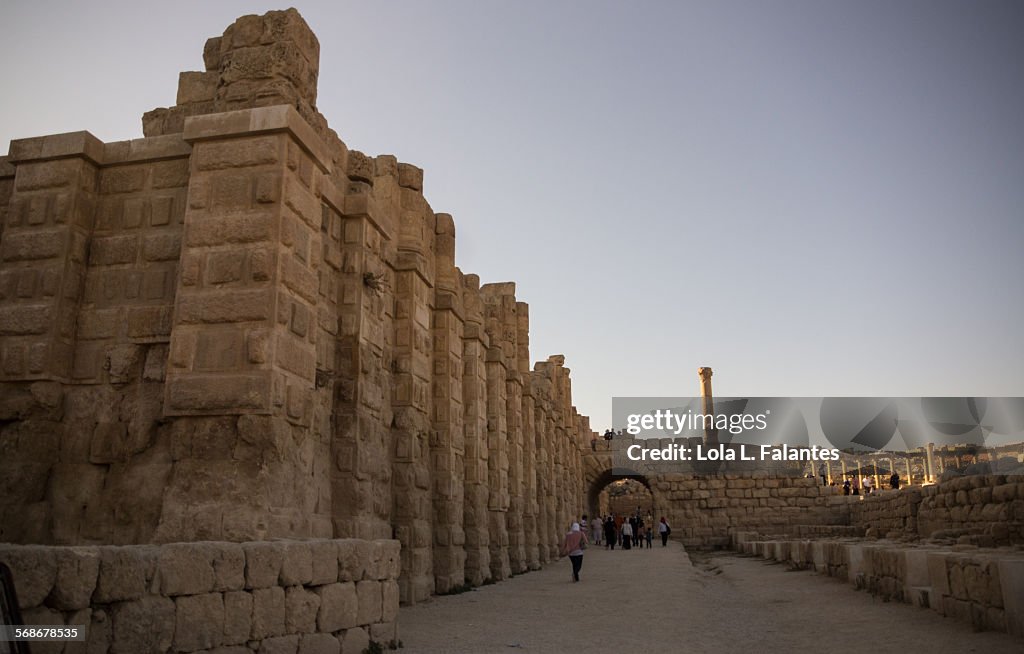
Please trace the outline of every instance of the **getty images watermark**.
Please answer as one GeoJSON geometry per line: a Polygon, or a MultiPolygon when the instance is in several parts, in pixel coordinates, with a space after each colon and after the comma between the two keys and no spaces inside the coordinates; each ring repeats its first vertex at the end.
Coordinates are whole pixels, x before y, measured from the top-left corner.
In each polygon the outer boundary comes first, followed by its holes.
{"type": "Polygon", "coordinates": [[[615,448],[621,462],[691,462],[714,461],[763,462],[838,461],[841,453],[910,452],[926,447],[970,446],[976,449],[992,448],[1005,449],[1024,442],[1024,398],[927,397],[909,398],[811,398],[737,397],[716,398],[710,403],[699,397],[613,397],[613,418],[615,430],[632,441],[615,448]]]}

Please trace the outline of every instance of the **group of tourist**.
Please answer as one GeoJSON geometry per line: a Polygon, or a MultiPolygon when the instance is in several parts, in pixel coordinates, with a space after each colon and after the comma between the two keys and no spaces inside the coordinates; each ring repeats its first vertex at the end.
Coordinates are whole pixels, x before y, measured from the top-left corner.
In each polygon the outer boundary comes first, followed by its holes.
{"type": "MultiPolygon", "coordinates": [[[[844,495],[861,495],[861,489],[863,489],[863,495],[870,495],[874,489],[874,482],[872,476],[865,476],[860,478],[856,475],[851,475],[851,479],[845,479],[842,486],[844,495]]],[[[889,485],[890,489],[898,490],[900,487],[901,479],[898,473],[894,471],[889,479],[889,485]]]]}
{"type": "Polygon", "coordinates": [[[605,544],[606,549],[614,550],[616,545],[620,545],[622,549],[629,550],[635,546],[642,549],[645,542],[648,549],[652,548],[654,529],[658,531],[663,547],[667,546],[668,537],[671,533],[671,529],[665,517],[661,517],[656,527],[652,525],[654,516],[648,511],[645,522],[639,509],[628,518],[611,514],[604,517],[596,516],[589,520],[585,513],[578,522],[573,522],[560,548],[561,555],[569,557],[572,567],[572,580],[578,583],[583,557],[583,552],[589,546],[588,531],[595,545],[605,544]]]}

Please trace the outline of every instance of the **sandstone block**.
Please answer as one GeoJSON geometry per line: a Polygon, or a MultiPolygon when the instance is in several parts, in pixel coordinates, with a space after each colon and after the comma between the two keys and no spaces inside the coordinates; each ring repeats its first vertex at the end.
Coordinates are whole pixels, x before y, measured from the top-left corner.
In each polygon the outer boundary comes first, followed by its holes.
{"type": "Polygon", "coordinates": [[[52,604],[55,608],[67,610],[85,609],[89,607],[91,598],[96,587],[99,570],[100,558],[95,548],[74,547],[76,548],[61,548],[56,551],[57,568],[55,585],[51,597],[52,604]]]}
{"type": "Polygon", "coordinates": [[[262,321],[270,318],[271,305],[269,291],[260,289],[219,293],[190,294],[179,298],[177,318],[179,322],[187,324],[202,323],[223,323],[257,321],[262,321]]]}
{"type": "Polygon", "coordinates": [[[257,650],[258,654],[294,654],[298,651],[299,635],[290,635],[264,639],[260,644],[257,650]]]}
{"type": "MultiPolygon", "coordinates": [[[[28,626],[61,625],[65,624],[63,613],[44,606],[26,609],[22,614],[23,623],[28,626]]],[[[60,654],[63,650],[63,643],[56,641],[36,641],[31,644],[32,652],[38,654],[60,654]]]]}
{"type": "Polygon", "coordinates": [[[156,162],[152,166],[152,187],[155,189],[161,189],[182,187],[188,185],[189,173],[189,160],[186,158],[176,160],[156,162]]]}
{"type": "Polygon", "coordinates": [[[1003,559],[998,562],[998,577],[1002,595],[1002,603],[1006,628],[1009,633],[1018,636],[1024,636],[1024,560],[1018,559],[1003,559]]]}
{"type": "Polygon", "coordinates": [[[205,142],[196,145],[193,151],[193,158],[197,170],[202,171],[222,170],[227,168],[255,166],[276,163],[281,155],[281,139],[277,136],[264,136],[260,137],[233,139],[221,141],[205,142]]]}
{"type": "Polygon", "coordinates": [[[225,625],[225,609],[222,595],[218,592],[200,595],[192,595],[179,597],[175,600],[176,612],[174,639],[175,650],[186,651],[209,648],[223,644],[225,625]]]}
{"type": "Polygon", "coordinates": [[[111,654],[137,654],[138,652],[165,651],[171,647],[174,638],[176,619],[175,604],[170,598],[150,596],[138,600],[116,603],[112,608],[112,631],[111,654]]]}
{"type": "Polygon", "coordinates": [[[311,585],[317,586],[337,582],[339,570],[337,544],[332,540],[310,541],[309,546],[311,555],[312,571],[311,585]]]}
{"type": "Polygon", "coordinates": [[[365,580],[357,583],[356,588],[358,599],[358,603],[357,624],[362,625],[374,623],[380,621],[382,614],[382,601],[381,582],[365,580]]]}
{"type": "Polygon", "coordinates": [[[317,593],[306,590],[301,586],[291,586],[285,590],[286,614],[286,632],[291,633],[311,633],[315,631],[320,603],[320,597],[317,593]]]}
{"type": "Polygon", "coordinates": [[[146,306],[142,307],[131,307],[128,311],[128,337],[142,339],[164,339],[170,335],[172,310],[170,306],[146,306]]]}
{"type": "Polygon", "coordinates": [[[102,194],[125,193],[139,191],[144,187],[147,171],[145,167],[136,165],[137,166],[117,166],[103,169],[100,175],[100,190],[102,194]]]}
{"type": "Polygon", "coordinates": [[[236,374],[234,375],[212,375],[180,377],[169,378],[166,386],[167,390],[168,405],[171,409],[187,411],[191,410],[200,411],[263,410],[269,407],[269,379],[261,374],[236,374]]]}
{"type": "Polygon", "coordinates": [[[366,571],[366,578],[379,580],[388,579],[395,579],[399,576],[401,563],[400,558],[401,545],[398,540],[373,540],[371,547],[372,555],[366,571]]]}
{"type": "Polygon", "coordinates": [[[224,608],[224,618],[223,641],[226,645],[241,644],[247,642],[252,631],[253,603],[252,594],[242,591],[225,592],[223,596],[224,608]]]}
{"type": "Polygon", "coordinates": [[[369,544],[355,539],[345,539],[337,541],[339,573],[339,581],[358,581],[362,579],[364,574],[366,563],[370,561],[369,544]]]}
{"type": "Polygon", "coordinates": [[[138,237],[134,235],[120,235],[118,236],[98,237],[93,239],[89,252],[89,260],[91,265],[106,265],[135,263],[138,252],[138,237]]]}
{"type": "Polygon", "coordinates": [[[253,612],[251,634],[252,639],[257,640],[284,634],[286,613],[285,594],[284,589],[278,586],[268,588],[258,588],[252,592],[253,604],[253,612]]]}
{"type": "Polygon", "coordinates": [[[317,588],[316,592],[320,595],[320,606],[317,621],[318,630],[322,632],[332,632],[357,626],[358,620],[359,603],[355,584],[351,582],[343,583],[328,584],[317,588]]]}
{"type": "Polygon", "coordinates": [[[298,651],[299,654],[342,654],[341,643],[337,638],[330,634],[318,633],[312,633],[308,634],[303,634],[300,639],[298,651]]]}
{"type": "Polygon", "coordinates": [[[411,164],[403,163],[398,163],[399,183],[400,186],[417,191],[422,191],[423,187],[423,170],[411,164]]]}
{"type": "Polygon", "coordinates": [[[342,640],[342,650],[343,654],[347,654],[350,652],[356,652],[361,653],[369,647],[370,639],[368,631],[361,627],[355,627],[345,631],[342,640]]]}
{"type": "MultiPolygon", "coordinates": [[[[152,564],[151,559],[138,548],[102,547],[99,550],[100,564],[97,585],[93,601],[103,604],[128,600],[135,600],[144,596],[147,591],[147,577],[152,564]]],[[[173,603],[171,609],[173,614],[173,603]]]]}
{"type": "Polygon", "coordinates": [[[245,570],[246,580],[246,588],[252,589],[259,588],[264,588],[277,585],[279,579],[285,552],[285,546],[278,542],[251,542],[241,545],[245,554],[246,566],[245,570]]]}
{"type": "Polygon", "coordinates": [[[53,548],[29,546],[3,546],[0,550],[0,562],[6,563],[11,569],[20,606],[24,609],[41,605],[53,588],[58,574],[58,562],[53,548]]]}
{"type": "Polygon", "coordinates": [[[21,305],[14,307],[5,307],[4,311],[0,312],[0,336],[11,336],[44,334],[48,332],[52,325],[53,315],[53,308],[48,305],[21,305]]]}
{"type": "Polygon", "coordinates": [[[143,241],[143,257],[148,261],[175,261],[179,258],[181,246],[181,237],[177,234],[153,234],[145,237],[143,241]]]}
{"type": "Polygon", "coordinates": [[[397,620],[399,609],[400,596],[398,582],[392,579],[381,581],[382,605],[382,621],[387,622],[393,622],[397,620]]]}
{"type": "Polygon", "coordinates": [[[191,222],[186,232],[185,240],[189,247],[199,247],[232,244],[240,244],[270,241],[274,233],[274,223],[273,216],[265,213],[247,213],[247,214],[205,215],[191,222]]]}
{"type": "Polygon", "coordinates": [[[245,554],[240,544],[232,543],[204,543],[203,545],[209,549],[214,572],[214,591],[221,591],[240,590],[245,587],[245,554]]]}
{"type": "Polygon", "coordinates": [[[370,625],[370,637],[372,641],[384,644],[385,646],[390,647],[392,643],[397,643],[398,637],[397,623],[391,622],[389,623],[377,623],[370,625]]]}
{"type": "Polygon", "coordinates": [[[0,246],[0,259],[7,262],[56,258],[63,253],[66,241],[66,237],[63,231],[34,231],[5,235],[3,242],[0,246]]]}
{"type": "Polygon", "coordinates": [[[185,595],[194,595],[211,592],[215,585],[215,576],[212,561],[212,552],[210,547],[194,543],[172,543],[161,547],[157,563],[160,593],[168,596],[185,595]]]}

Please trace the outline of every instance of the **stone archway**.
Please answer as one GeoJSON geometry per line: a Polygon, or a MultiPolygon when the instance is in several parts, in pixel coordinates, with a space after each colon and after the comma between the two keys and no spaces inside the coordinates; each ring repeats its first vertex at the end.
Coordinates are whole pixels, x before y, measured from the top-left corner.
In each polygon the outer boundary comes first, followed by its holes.
{"type": "Polygon", "coordinates": [[[600,494],[603,489],[617,481],[629,479],[636,481],[643,485],[650,494],[652,501],[652,511],[656,513],[663,505],[656,490],[656,486],[652,484],[646,475],[632,470],[625,470],[618,468],[608,468],[593,476],[588,476],[586,492],[586,502],[585,506],[588,516],[600,515],[600,494]]]}

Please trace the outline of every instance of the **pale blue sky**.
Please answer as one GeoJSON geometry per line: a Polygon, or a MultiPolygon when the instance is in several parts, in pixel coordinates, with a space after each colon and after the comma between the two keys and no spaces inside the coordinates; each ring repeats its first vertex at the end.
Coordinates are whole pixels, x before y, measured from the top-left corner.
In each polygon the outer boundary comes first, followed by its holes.
{"type": "MultiPolygon", "coordinates": [[[[319,108],[348,146],[371,154],[390,153],[425,168],[425,192],[435,211],[453,213],[458,228],[457,264],[487,281],[515,280],[520,299],[530,303],[532,358],[563,352],[573,372],[576,405],[603,430],[615,395],[692,395],[698,393],[697,366],[713,366],[716,393],[735,396],[897,395],[1024,395],[1024,4],[1017,2],[830,2],[300,2],[296,4],[321,41],[319,108]]],[[[174,103],[178,71],[202,69],[201,46],[240,15],[284,6],[264,2],[34,2],[1,4],[0,141],[85,128],[106,141],[140,137],[142,112],[174,103]]]]}

